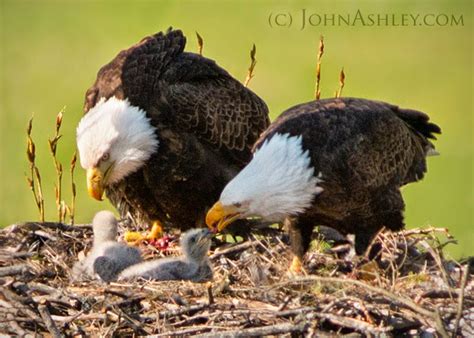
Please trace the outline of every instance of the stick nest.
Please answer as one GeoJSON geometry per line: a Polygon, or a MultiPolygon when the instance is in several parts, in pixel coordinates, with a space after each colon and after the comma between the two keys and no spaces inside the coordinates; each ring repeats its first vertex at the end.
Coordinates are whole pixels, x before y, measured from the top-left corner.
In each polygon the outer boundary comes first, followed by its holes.
{"type": "MultiPolygon", "coordinates": [[[[32,223],[15,224],[0,231],[0,334],[15,335],[87,336],[124,335],[188,336],[201,335],[206,337],[291,336],[332,336],[346,334],[381,335],[401,335],[474,336],[474,290],[472,258],[459,262],[445,260],[442,251],[443,246],[454,241],[445,229],[434,228],[407,230],[399,233],[381,232],[375,240],[381,244],[381,258],[371,262],[357,257],[342,259],[342,253],[349,245],[330,246],[319,238],[314,241],[305,263],[306,274],[299,276],[288,276],[287,270],[291,256],[286,235],[277,229],[267,229],[240,243],[220,245],[212,251],[211,258],[214,268],[214,279],[212,283],[198,284],[187,282],[158,282],[112,283],[107,285],[98,281],[75,283],[70,282],[71,268],[78,256],[90,249],[92,242],[92,231],[89,225],[71,226],[59,223],[32,223]]],[[[144,250],[148,259],[163,254],[147,246],[144,250]]]]}

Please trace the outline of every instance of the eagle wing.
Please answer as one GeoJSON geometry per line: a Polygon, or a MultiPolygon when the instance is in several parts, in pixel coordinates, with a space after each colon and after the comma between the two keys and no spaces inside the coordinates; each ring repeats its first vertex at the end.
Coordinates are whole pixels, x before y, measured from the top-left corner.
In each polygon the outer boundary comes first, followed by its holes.
{"type": "Polygon", "coordinates": [[[295,136],[302,135],[304,148],[309,150],[313,166],[325,176],[343,186],[344,182],[359,182],[361,187],[375,189],[389,185],[399,186],[421,179],[426,171],[426,155],[433,146],[429,140],[435,138],[434,133],[441,133],[437,125],[430,123],[427,115],[418,111],[401,109],[387,103],[362,99],[348,98],[315,101],[296,106],[283,113],[258,140],[255,147],[258,148],[264,141],[275,133],[288,133],[295,136]]]}
{"type": "Polygon", "coordinates": [[[176,126],[193,132],[217,149],[224,150],[244,164],[249,160],[252,145],[269,124],[268,109],[265,103],[256,95],[220,68],[212,61],[191,53],[184,53],[177,58],[173,66],[168,69],[160,91],[169,108],[176,114],[176,126]]]}
{"type": "Polygon", "coordinates": [[[160,33],[147,37],[132,47],[119,53],[117,57],[99,71],[96,82],[86,93],[85,112],[93,107],[100,98],[115,96],[121,99],[128,99],[131,103],[145,110],[153,123],[192,133],[215,149],[227,153],[239,163],[244,164],[249,160],[251,147],[263,130],[269,125],[268,108],[260,98],[233,78],[213,61],[196,54],[183,52],[186,40],[181,31],[169,29],[167,33],[160,33]]]}
{"type": "Polygon", "coordinates": [[[145,109],[149,102],[155,85],[155,81],[159,78],[166,67],[176,56],[183,52],[186,41],[181,31],[173,31],[170,29],[166,34],[160,32],[152,36],[146,37],[126,50],[122,50],[115,58],[99,70],[94,85],[87,90],[85,97],[84,111],[87,113],[90,109],[96,105],[101,98],[107,99],[114,96],[120,99],[127,99],[133,104],[145,109]]]}

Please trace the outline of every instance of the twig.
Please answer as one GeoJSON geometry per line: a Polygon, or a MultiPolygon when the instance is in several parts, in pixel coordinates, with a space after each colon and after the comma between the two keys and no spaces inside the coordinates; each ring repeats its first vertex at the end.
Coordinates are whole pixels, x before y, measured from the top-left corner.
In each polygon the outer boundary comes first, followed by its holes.
{"type": "Polygon", "coordinates": [[[16,265],[7,267],[0,267],[0,277],[11,276],[22,274],[26,273],[30,271],[30,267],[26,264],[18,264],[20,265],[16,265]]]}
{"type": "Polygon", "coordinates": [[[399,233],[407,237],[413,235],[422,235],[431,234],[435,232],[440,232],[444,234],[447,238],[452,239],[453,239],[453,236],[448,232],[450,231],[446,228],[433,227],[429,227],[425,228],[420,228],[405,230],[399,233]]]}
{"type": "Polygon", "coordinates": [[[32,232],[34,233],[33,234],[40,237],[53,241],[57,241],[58,239],[57,237],[52,235],[47,232],[40,230],[36,230],[32,232]]]}
{"type": "Polygon", "coordinates": [[[27,251],[19,252],[9,252],[1,250],[0,251],[0,260],[16,259],[21,258],[28,258],[34,255],[36,254],[32,252],[25,252],[27,251]]]}
{"type": "Polygon", "coordinates": [[[195,313],[204,309],[210,306],[209,304],[199,304],[197,305],[193,305],[172,310],[166,311],[162,311],[154,315],[150,316],[150,318],[169,318],[186,314],[190,314],[195,313]]]}
{"type": "Polygon", "coordinates": [[[430,254],[438,266],[441,273],[441,275],[446,285],[450,289],[451,289],[453,285],[453,281],[452,280],[446,271],[443,264],[441,255],[440,251],[436,249],[436,252],[426,240],[421,240],[420,243],[430,254]]]}
{"type": "Polygon", "coordinates": [[[224,256],[229,254],[234,253],[245,250],[249,248],[254,246],[255,242],[253,241],[248,241],[241,243],[222,250],[220,250],[216,252],[209,257],[212,261],[219,257],[224,255],[224,256]]]}
{"type": "Polygon", "coordinates": [[[316,311],[320,310],[318,308],[314,307],[304,307],[300,308],[292,309],[281,311],[279,311],[275,313],[275,316],[280,317],[286,318],[288,317],[292,317],[303,314],[309,312],[316,311]]]}
{"type": "Polygon", "coordinates": [[[54,338],[64,337],[56,326],[46,305],[42,304],[38,304],[38,311],[40,314],[46,327],[51,334],[54,338]]]}
{"type": "Polygon", "coordinates": [[[61,223],[53,222],[24,222],[20,223],[13,224],[6,228],[12,232],[17,232],[22,229],[29,231],[33,231],[38,230],[44,228],[56,229],[62,231],[84,231],[91,230],[91,225],[87,224],[79,224],[72,226],[61,223]]]}
{"type": "MultiPolygon", "coordinates": [[[[36,320],[37,322],[41,322],[41,318],[32,310],[27,306],[21,303],[20,299],[19,301],[20,297],[5,287],[1,287],[0,291],[3,295],[13,306],[13,307],[17,309],[25,314],[30,317],[30,319],[36,320]]],[[[21,300],[24,301],[29,302],[33,302],[32,299],[21,297],[21,300]]]]}
{"type": "Polygon", "coordinates": [[[278,324],[245,329],[236,330],[232,331],[224,331],[216,334],[208,333],[204,335],[197,335],[196,337],[218,338],[219,337],[247,337],[264,336],[281,335],[291,333],[303,333],[307,331],[309,327],[309,323],[301,323],[297,324],[285,323],[283,324],[278,324]]]}
{"type": "MultiPolygon", "coordinates": [[[[457,289],[443,290],[439,290],[435,289],[433,290],[429,290],[420,295],[420,298],[452,298],[454,294],[454,296],[460,297],[461,291],[461,289],[457,289]]],[[[474,297],[470,297],[469,295],[464,295],[464,299],[468,299],[474,301],[474,297]]]]}
{"type": "Polygon", "coordinates": [[[64,323],[68,323],[72,322],[76,320],[91,320],[110,321],[117,322],[119,317],[118,315],[110,311],[108,311],[105,313],[95,313],[85,314],[81,311],[77,313],[77,314],[69,316],[65,316],[51,315],[52,319],[58,322],[64,323]]]}
{"type": "Polygon", "coordinates": [[[289,302],[290,302],[292,298],[290,296],[286,296],[288,297],[285,297],[284,301],[278,306],[278,312],[280,312],[284,310],[287,306],[289,302]]]}
{"type": "MultiPolygon", "coordinates": [[[[177,331],[170,331],[155,335],[150,335],[149,338],[167,337],[178,336],[186,337],[187,336],[204,337],[208,337],[210,336],[206,334],[204,335],[195,335],[196,333],[204,331],[209,331],[213,329],[213,327],[204,326],[200,326],[177,331]]],[[[219,335],[220,338],[223,335],[219,335]]]]}
{"type": "Polygon", "coordinates": [[[63,296],[47,295],[44,295],[40,296],[33,296],[32,298],[34,301],[39,303],[44,302],[53,303],[58,304],[67,308],[76,308],[80,306],[80,302],[74,299],[71,299],[63,296]]]}
{"type": "Polygon", "coordinates": [[[214,298],[212,288],[212,284],[213,283],[209,282],[207,284],[208,301],[209,305],[215,304],[214,303],[214,298]]]}
{"type": "Polygon", "coordinates": [[[463,305],[464,301],[464,293],[466,286],[467,282],[467,278],[469,274],[469,265],[467,264],[464,269],[461,282],[459,296],[458,301],[457,312],[456,316],[454,329],[452,334],[453,338],[457,336],[457,332],[459,327],[460,320],[462,316],[463,305]]]}
{"type": "Polygon", "coordinates": [[[144,335],[150,335],[150,332],[149,332],[142,327],[141,323],[138,322],[132,318],[125,312],[121,309],[117,309],[117,311],[121,313],[119,313],[120,317],[123,317],[128,324],[135,332],[136,333],[143,336],[144,335]]]}
{"type": "Polygon", "coordinates": [[[250,81],[254,76],[253,72],[257,62],[255,57],[256,53],[256,47],[254,43],[253,46],[250,52],[250,56],[251,62],[249,67],[248,70],[246,78],[244,82],[244,86],[247,87],[250,81]]]}
{"type": "Polygon", "coordinates": [[[376,327],[370,324],[363,321],[347,317],[326,313],[312,312],[311,315],[319,318],[328,320],[334,324],[353,329],[363,333],[368,332],[374,334],[378,334],[390,331],[393,329],[391,326],[383,327],[376,327]]]}
{"type": "Polygon", "coordinates": [[[15,316],[14,316],[11,314],[7,314],[6,317],[9,321],[8,323],[11,325],[12,332],[15,332],[19,337],[23,337],[26,336],[26,333],[17,322],[15,316]]]}

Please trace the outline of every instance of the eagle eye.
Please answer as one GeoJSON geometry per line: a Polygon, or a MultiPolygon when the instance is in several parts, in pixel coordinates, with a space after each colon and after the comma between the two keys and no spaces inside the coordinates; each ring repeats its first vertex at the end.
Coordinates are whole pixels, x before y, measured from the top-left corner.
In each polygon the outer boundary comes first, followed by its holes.
{"type": "Polygon", "coordinates": [[[106,152],[102,155],[101,160],[102,161],[106,161],[108,160],[110,156],[108,152],[106,152]]]}
{"type": "Polygon", "coordinates": [[[240,208],[242,205],[242,203],[238,202],[234,203],[233,202],[233,206],[237,208],[240,208]]]}

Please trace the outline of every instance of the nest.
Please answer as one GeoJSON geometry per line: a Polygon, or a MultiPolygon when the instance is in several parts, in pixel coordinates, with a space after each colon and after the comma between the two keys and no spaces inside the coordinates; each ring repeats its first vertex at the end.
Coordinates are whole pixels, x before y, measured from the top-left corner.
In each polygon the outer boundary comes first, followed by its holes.
{"type": "MultiPolygon", "coordinates": [[[[70,282],[71,268],[78,256],[90,248],[92,241],[92,231],[89,225],[72,226],[58,223],[25,223],[11,226],[0,231],[0,334],[23,336],[29,334],[60,336],[153,335],[157,337],[200,335],[207,337],[290,336],[330,336],[346,334],[381,335],[405,335],[474,336],[474,303],[472,259],[459,262],[445,260],[441,249],[453,240],[446,230],[437,228],[407,230],[399,233],[381,232],[376,240],[381,247],[378,259],[371,261],[356,257],[350,259],[343,257],[344,246],[331,246],[321,239],[316,239],[305,263],[305,275],[289,277],[287,270],[291,256],[285,234],[275,229],[268,229],[240,243],[220,245],[213,250],[210,257],[214,267],[214,278],[212,282],[200,284],[185,282],[149,282],[117,283],[105,284],[98,281],[75,283],[70,282]]],[[[144,250],[148,257],[162,254],[147,246],[144,250]]]]}

